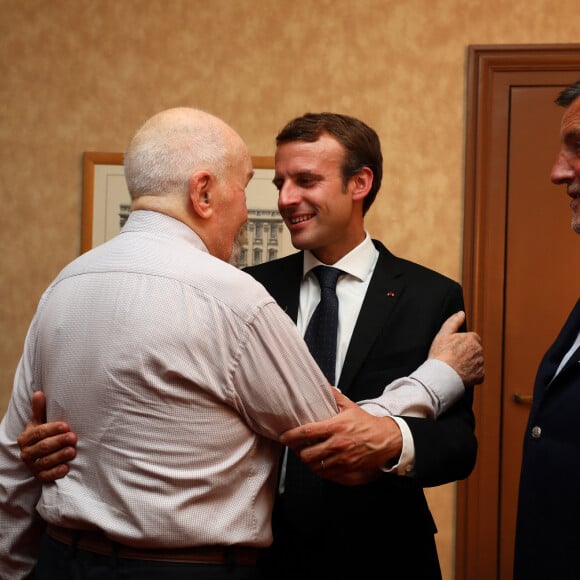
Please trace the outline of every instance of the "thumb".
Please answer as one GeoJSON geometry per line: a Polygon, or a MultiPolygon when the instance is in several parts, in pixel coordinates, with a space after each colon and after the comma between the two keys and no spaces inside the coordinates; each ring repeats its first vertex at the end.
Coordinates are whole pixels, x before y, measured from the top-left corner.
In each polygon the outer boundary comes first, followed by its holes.
{"type": "Polygon", "coordinates": [[[341,393],[339,389],[333,386],[332,391],[334,395],[335,400],[339,408],[339,412],[343,412],[345,410],[354,406],[358,406],[357,404],[341,393]]]}
{"type": "Polygon", "coordinates": [[[36,391],[32,397],[32,416],[31,421],[35,426],[42,424],[46,422],[46,398],[44,392],[40,391],[36,391]]]}
{"type": "Polygon", "coordinates": [[[456,333],[465,321],[465,311],[458,311],[449,317],[443,324],[440,329],[438,333],[440,335],[448,335],[456,333]]]}

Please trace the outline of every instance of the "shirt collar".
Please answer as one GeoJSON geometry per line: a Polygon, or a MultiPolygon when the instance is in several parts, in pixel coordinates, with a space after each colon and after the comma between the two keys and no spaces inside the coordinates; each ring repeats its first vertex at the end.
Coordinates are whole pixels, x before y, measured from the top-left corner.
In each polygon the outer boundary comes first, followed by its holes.
{"type": "MultiPolygon", "coordinates": [[[[378,255],[378,251],[373,244],[368,232],[366,232],[365,239],[357,246],[335,263],[331,265],[360,280],[364,281],[372,274],[378,255]]],[[[319,265],[328,265],[321,262],[314,256],[310,250],[304,250],[303,278],[315,267],[319,265]]]]}

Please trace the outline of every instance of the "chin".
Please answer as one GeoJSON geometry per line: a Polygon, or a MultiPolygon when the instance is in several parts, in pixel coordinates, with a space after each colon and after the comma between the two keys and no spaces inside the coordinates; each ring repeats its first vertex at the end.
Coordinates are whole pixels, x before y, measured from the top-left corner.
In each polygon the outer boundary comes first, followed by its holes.
{"type": "Polygon", "coordinates": [[[298,233],[291,233],[291,240],[292,244],[296,249],[301,250],[307,250],[311,249],[315,245],[312,239],[307,235],[302,232],[298,233]]]}

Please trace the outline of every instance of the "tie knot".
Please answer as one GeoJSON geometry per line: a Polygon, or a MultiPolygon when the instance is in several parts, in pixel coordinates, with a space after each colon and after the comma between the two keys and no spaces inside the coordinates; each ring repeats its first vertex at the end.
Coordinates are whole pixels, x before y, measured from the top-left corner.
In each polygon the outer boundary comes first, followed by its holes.
{"type": "Polygon", "coordinates": [[[333,267],[327,266],[318,266],[313,269],[313,273],[315,274],[318,279],[321,288],[329,288],[333,290],[336,288],[337,281],[340,275],[344,273],[342,270],[333,267]]]}

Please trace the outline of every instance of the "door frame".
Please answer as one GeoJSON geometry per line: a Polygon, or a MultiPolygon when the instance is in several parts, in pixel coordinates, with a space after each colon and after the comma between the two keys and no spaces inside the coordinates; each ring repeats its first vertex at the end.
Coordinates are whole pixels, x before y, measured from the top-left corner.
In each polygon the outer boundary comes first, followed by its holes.
{"type": "Polygon", "coordinates": [[[514,86],[545,85],[551,73],[560,76],[568,70],[572,82],[580,78],[580,44],[545,44],[540,45],[473,45],[468,47],[464,209],[463,267],[462,281],[470,327],[481,335],[484,344],[486,377],[483,385],[476,388],[474,408],[479,449],[476,467],[468,479],[457,484],[455,580],[489,580],[500,576],[500,471],[502,447],[502,423],[504,330],[507,203],[510,89],[514,86]]]}

